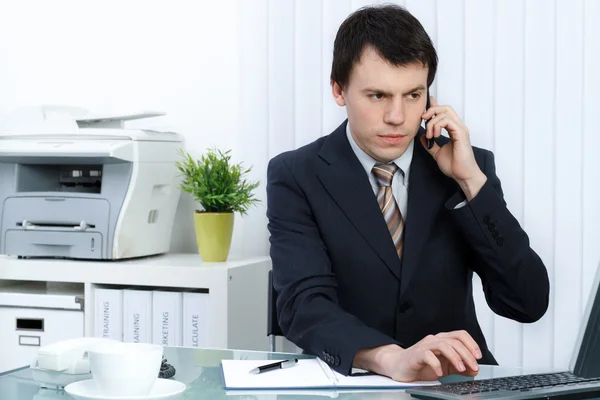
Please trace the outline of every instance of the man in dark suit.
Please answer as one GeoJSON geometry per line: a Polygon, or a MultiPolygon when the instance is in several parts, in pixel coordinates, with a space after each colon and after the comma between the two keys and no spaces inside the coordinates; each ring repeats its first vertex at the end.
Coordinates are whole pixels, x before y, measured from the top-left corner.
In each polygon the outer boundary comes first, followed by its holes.
{"type": "Polygon", "coordinates": [[[302,148],[279,155],[269,162],[267,193],[271,252],[279,322],[287,338],[309,353],[317,355],[342,374],[348,374],[352,367],[364,368],[400,381],[434,379],[453,373],[476,375],[479,363],[496,364],[477,321],[472,293],[473,271],[481,277],[487,303],[496,314],[521,322],[534,322],[545,314],[549,299],[549,282],[545,266],[529,245],[528,237],[506,207],[492,152],[471,147],[468,129],[450,106],[441,106],[431,97],[431,106],[425,113],[428,90],[435,76],[438,55],[420,23],[401,6],[366,7],[349,16],[340,27],[335,40],[331,79],[334,101],[347,109],[348,118],[334,132],[302,148]],[[425,131],[421,126],[422,120],[429,120],[425,131]],[[434,140],[429,150],[426,139],[434,140]],[[440,135],[445,128],[449,138],[440,135]]]}

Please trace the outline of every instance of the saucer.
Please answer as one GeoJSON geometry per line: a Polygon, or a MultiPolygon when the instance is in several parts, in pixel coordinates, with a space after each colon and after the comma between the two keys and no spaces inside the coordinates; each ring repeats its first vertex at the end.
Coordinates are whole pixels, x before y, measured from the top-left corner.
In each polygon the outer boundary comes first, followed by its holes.
{"type": "Polygon", "coordinates": [[[80,381],[68,385],[63,389],[76,400],[146,400],[163,399],[177,395],[183,392],[187,386],[183,383],[169,379],[162,379],[158,378],[151,391],[147,396],[107,396],[102,394],[95,381],[91,379],[80,381]]]}

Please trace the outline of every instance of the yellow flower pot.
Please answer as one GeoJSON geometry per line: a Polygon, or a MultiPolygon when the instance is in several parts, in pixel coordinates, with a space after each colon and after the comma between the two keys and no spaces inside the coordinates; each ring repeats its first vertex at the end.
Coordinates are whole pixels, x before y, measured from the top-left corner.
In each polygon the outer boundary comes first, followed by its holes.
{"type": "Polygon", "coordinates": [[[195,228],[198,248],[202,260],[208,262],[221,262],[226,261],[229,253],[233,231],[234,217],[234,213],[219,213],[195,212],[195,228]]]}

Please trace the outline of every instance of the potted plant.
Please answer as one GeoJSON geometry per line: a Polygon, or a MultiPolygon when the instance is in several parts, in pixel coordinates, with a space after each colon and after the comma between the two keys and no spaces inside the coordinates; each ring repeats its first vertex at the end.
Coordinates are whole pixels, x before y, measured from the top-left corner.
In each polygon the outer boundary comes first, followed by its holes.
{"type": "Polygon", "coordinates": [[[223,151],[216,149],[210,149],[198,160],[194,160],[189,153],[180,150],[182,160],[176,162],[176,166],[183,176],[180,189],[193,195],[196,201],[202,205],[203,210],[196,210],[194,217],[196,236],[199,252],[203,260],[209,262],[221,262],[227,259],[229,252],[233,230],[235,212],[245,215],[249,207],[260,201],[254,197],[253,191],[258,187],[259,182],[248,182],[244,177],[251,171],[251,167],[244,170],[241,163],[237,164],[231,164],[231,150],[223,151]]]}

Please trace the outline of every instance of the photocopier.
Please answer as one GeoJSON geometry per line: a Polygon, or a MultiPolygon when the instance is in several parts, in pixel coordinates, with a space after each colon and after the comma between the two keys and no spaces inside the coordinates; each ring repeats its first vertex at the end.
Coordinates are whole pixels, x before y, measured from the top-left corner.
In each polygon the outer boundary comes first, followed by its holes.
{"type": "Polygon", "coordinates": [[[125,121],[165,115],[157,112],[117,115],[94,115],[83,109],[72,107],[42,106],[19,109],[0,122],[0,254],[24,257],[48,257],[113,260],[147,256],[168,252],[175,215],[180,195],[180,176],[175,164],[184,145],[182,136],[171,131],[125,128],[125,121]]]}

